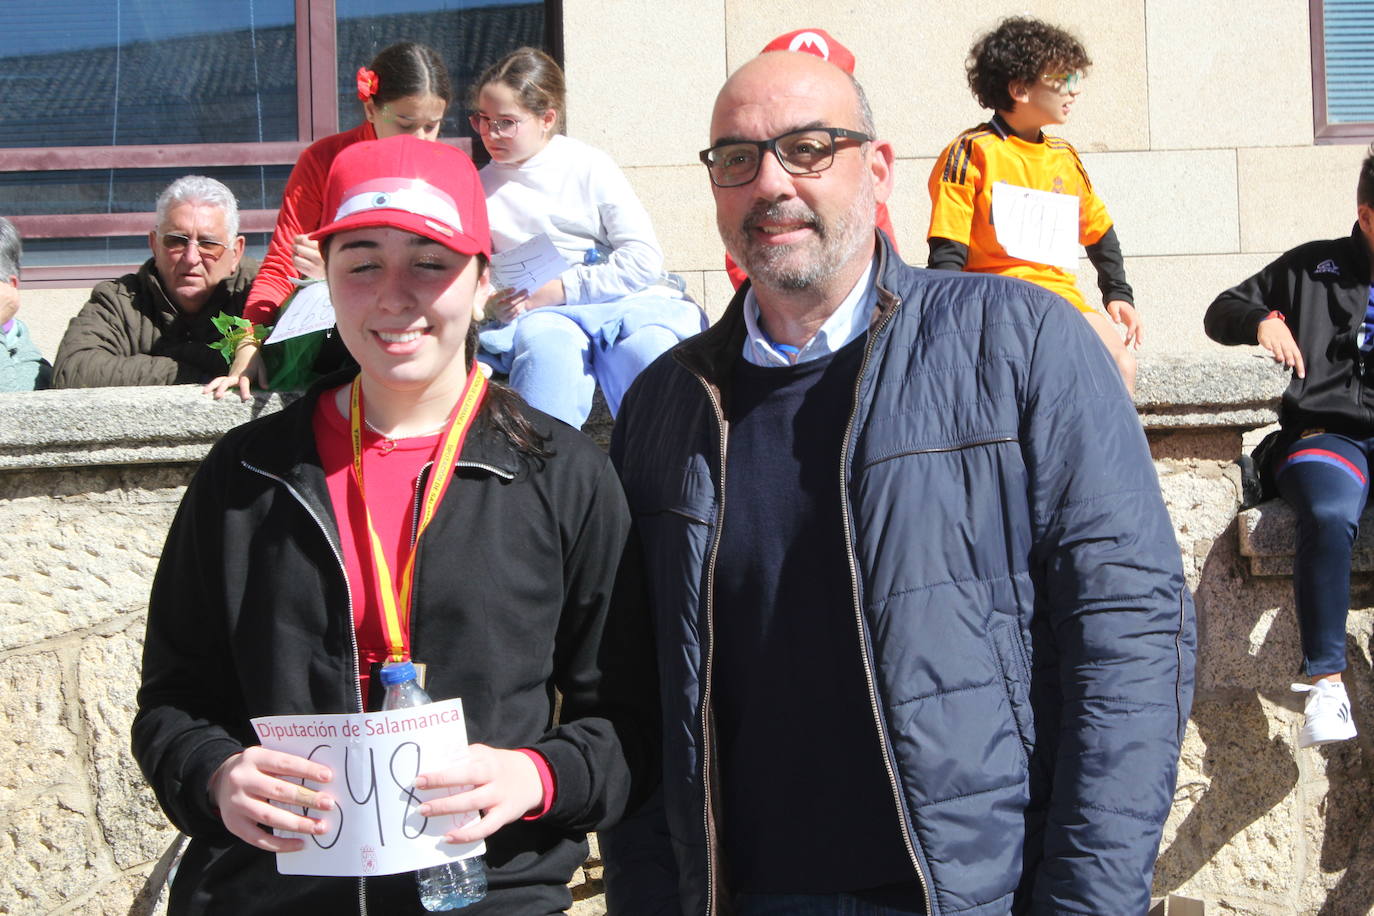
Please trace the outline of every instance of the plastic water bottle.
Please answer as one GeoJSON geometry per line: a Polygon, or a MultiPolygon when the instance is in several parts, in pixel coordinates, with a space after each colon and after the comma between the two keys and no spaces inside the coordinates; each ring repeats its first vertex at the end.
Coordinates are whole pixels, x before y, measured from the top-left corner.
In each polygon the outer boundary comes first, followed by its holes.
{"type": "MultiPolygon", "coordinates": [[[[415,874],[421,903],[428,911],[443,911],[463,908],[482,899],[487,893],[488,885],[483,857],[478,855],[418,870],[415,874]]],[[[410,661],[384,665],[380,673],[381,682],[386,688],[382,711],[415,707],[429,704],[432,700],[417,683],[415,669],[410,661]]]]}

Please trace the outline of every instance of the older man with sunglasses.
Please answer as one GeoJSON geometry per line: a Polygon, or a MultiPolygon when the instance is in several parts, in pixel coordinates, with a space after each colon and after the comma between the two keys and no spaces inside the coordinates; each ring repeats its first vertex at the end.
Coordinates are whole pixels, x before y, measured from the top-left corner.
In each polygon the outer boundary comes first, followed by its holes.
{"type": "Polygon", "coordinates": [[[875,208],[893,189],[893,147],[880,139],[858,83],[834,65],[805,53],[777,52],[754,58],[731,77],[716,99],[706,163],[725,246],[750,277],[718,323],[649,366],[625,397],[611,446],[643,544],[660,669],[664,775],[660,801],[601,837],[612,913],[752,916],[1143,914],[1192,692],[1194,621],[1176,543],[1136,414],[1103,347],[1060,298],[1023,281],[911,269],[875,228],[875,208]]]}
{"type": "Polygon", "coordinates": [[[175,180],[157,199],[157,227],[148,234],[152,257],[135,273],[98,284],[79,313],[71,320],[58,350],[54,371],[54,386],[72,388],[204,383],[225,372],[224,358],[209,346],[221,337],[211,320],[221,313],[240,316],[257,269],[256,262],[243,259],[244,237],[238,234],[238,206],[232,191],[215,179],[192,175],[175,180]]]}

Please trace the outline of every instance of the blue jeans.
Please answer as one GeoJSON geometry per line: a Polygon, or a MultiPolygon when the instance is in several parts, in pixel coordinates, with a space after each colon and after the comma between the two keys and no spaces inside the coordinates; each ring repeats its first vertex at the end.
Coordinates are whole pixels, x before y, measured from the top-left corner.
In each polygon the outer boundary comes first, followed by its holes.
{"type": "Polygon", "coordinates": [[[842,893],[838,894],[740,894],[734,899],[736,916],[910,916],[923,915],[927,912],[923,903],[918,902],[909,907],[895,907],[869,902],[852,894],[842,893]]]}
{"type": "Polygon", "coordinates": [[[524,314],[511,325],[489,327],[481,332],[482,361],[509,376],[509,384],[530,404],[578,428],[587,420],[595,388],[599,384],[613,418],[628,387],[648,364],[680,341],[705,329],[705,315],[692,300],[643,295],[610,302],[541,308],[524,314]]]}
{"type": "Polygon", "coordinates": [[[1280,493],[1298,517],[1294,577],[1295,602],[1304,657],[1301,672],[1310,677],[1342,672],[1346,666],[1346,628],[1353,543],[1369,493],[1368,475],[1374,439],[1358,440],[1335,434],[1320,434],[1296,440],[1276,467],[1275,478],[1280,493]]]}

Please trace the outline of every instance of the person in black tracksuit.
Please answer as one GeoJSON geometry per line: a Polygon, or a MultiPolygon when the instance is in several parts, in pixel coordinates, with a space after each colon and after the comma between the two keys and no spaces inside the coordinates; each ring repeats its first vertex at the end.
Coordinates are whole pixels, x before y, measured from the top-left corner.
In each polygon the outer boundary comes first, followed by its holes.
{"type": "Polygon", "coordinates": [[[644,614],[628,510],[611,461],[592,441],[474,373],[473,299],[490,247],[481,184],[469,159],[450,147],[404,136],[355,144],[336,157],[326,191],[333,222],[319,230],[339,332],[359,366],[323,380],[294,404],[226,433],[199,467],[171,526],[151,592],[132,752],[170,821],[191,838],[172,884],[169,909],[180,916],[294,916],[300,914],[424,914],[411,874],[361,876],[341,865],[334,876],[278,873],[278,862],[328,831],[323,814],[353,790],[348,771],[329,773],[305,758],[262,748],[249,722],[257,716],[359,713],[376,709],[364,689],[374,663],[398,656],[428,663],[427,690],[438,700],[460,697],[471,745],[465,762],[419,776],[417,788],[467,787],[428,802],[427,818],[480,810],[480,819],[448,831],[444,841],[461,845],[485,836],[489,893],[465,911],[473,916],[553,916],[573,906],[567,884],[587,855],[586,831],[606,828],[651,790],[659,769],[652,639],[644,614]],[[405,645],[376,641],[385,609],[383,568],[399,570],[413,547],[412,587],[394,599],[412,598],[413,612],[394,621],[405,645]],[[467,435],[448,438],[466,404],[478,404],[467,435]],[[268,800],[294,799],[298,808],[273,807],[268,800]]]}
{"type": "Polygon", "coordinates": [[[1350,739],[1357,733],[1340,673],[1346,668],[1345,640],[1352,547],[1369,493],[1369,475],[1374,455],[1374,396],[1368,375],[1374,350],[1374,299],[1371,295],[1371,251],[1374,247],[1374,147],[1361,165],[1357,191],[1358,220],[1348,237],[1310,242],[1290,250],[1255,275],[1218,296],[1203,319],[1208,337],[1226,345],[1259,344],[1294,373],[1281,400],[1279,433],[1257,451],[1262,475],[1293,508],[1298,518],[1294,589],[1304,657],[1301,672],[1310,680],[1293,688],[1307,694],[1306,716],[1298,744],[1303,747],[1350,739]]]}

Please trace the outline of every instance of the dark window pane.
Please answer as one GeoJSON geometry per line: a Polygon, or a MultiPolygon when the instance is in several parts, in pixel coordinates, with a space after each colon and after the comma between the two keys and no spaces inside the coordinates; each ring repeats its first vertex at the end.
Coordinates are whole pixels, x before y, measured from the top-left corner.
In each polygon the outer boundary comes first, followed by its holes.
{"type": "Polygon", "coordinates": [[[1327,118],[1330,124],[1374,122],[1374,5],[1367,0],[1326,0],[1324,7],[1323,43],[1325,58],[1327,118]]]}
{"type": "MultiPolygon", "coordinates": [[[[150,257],[147,235],[129,237],[25,239],[23,243],[23,268],[101,265],[138,265],[150,257]]],[[[248,233],[246,237],[246,256],[260,260],[265,253],[269,238],[268,233],[248,233]]]]}
{"type": "Polygon", "coordinates": [[[279,207],[284,186],[292,165],[252,166],[110,170],[106,169],[0,173],[0,215],[11,216],[151,212],[161,191],[178,177],[191,173],[207,175],[224,183],[235,194],[241,210],[274,209],[279,207]]]}
{"type": "Polygon", "coordinates": [[[294,0],[78,0],[43,0],[34,4],[6,4],[0,60],[0,147],[42,147],[253,142],[298,139],[294,0]]]}
{"type": "MultiPolygon", "coordinates": [[[[545,3],[522,3],[509,0],[395,0],[387,5],[388,13],[378,14],[376,0],[337,0],[337,26],[340,129],[347,129],[361,122],[362,114],[356,91],[356,72],[386,46],[399,41],[421,41],[438,51],[447,65],[454,87],[454,97],[445,118],[441,133],[445,137],[476,137],[467,122],[469,90],[485,69],[508,52],[522,46],[542,47],[544,43],[545,3]]],[[[480,141],[473,142],[474,152],[482,149],[480,141]]]]}

